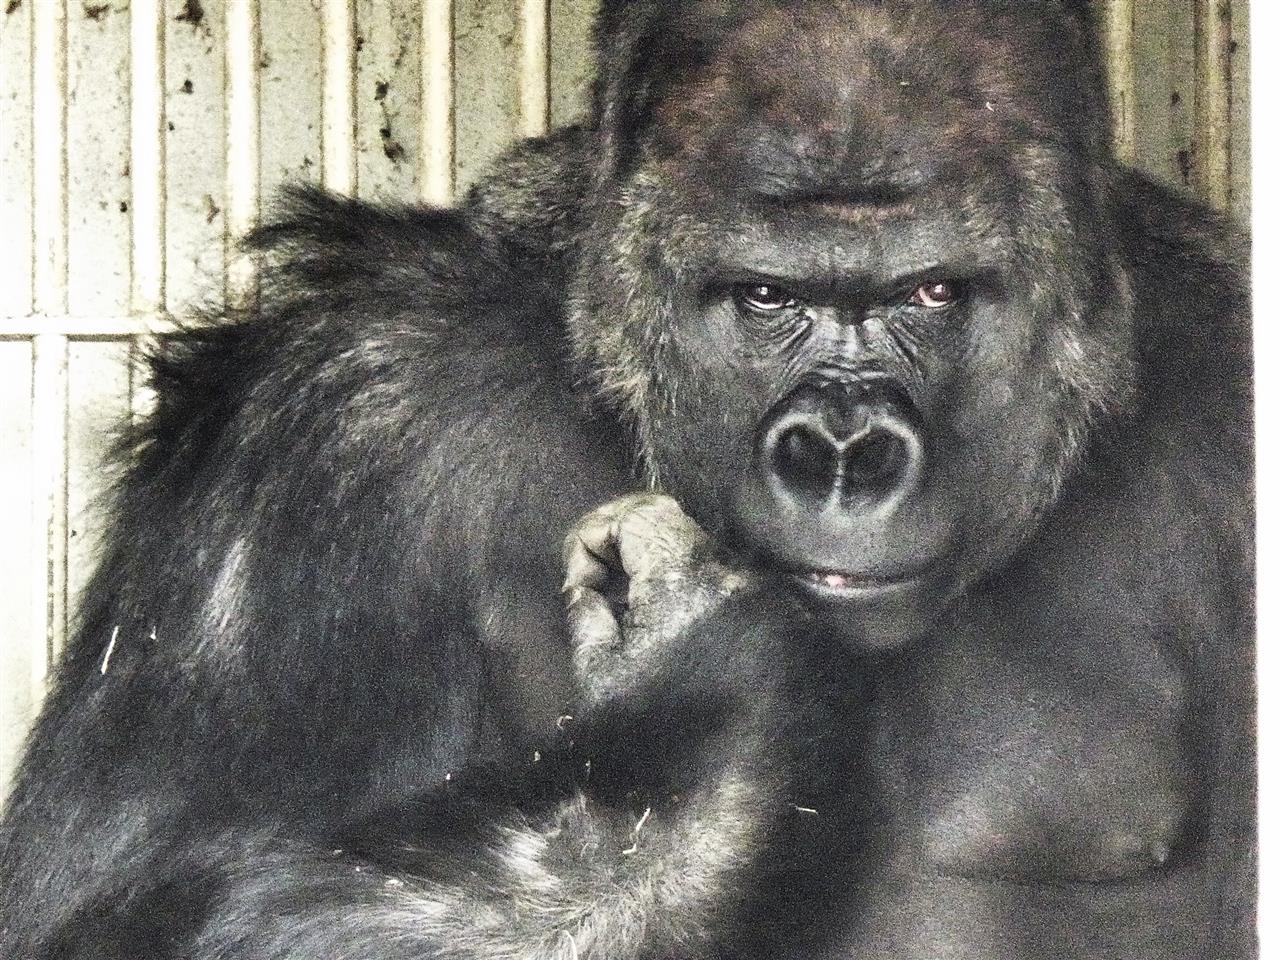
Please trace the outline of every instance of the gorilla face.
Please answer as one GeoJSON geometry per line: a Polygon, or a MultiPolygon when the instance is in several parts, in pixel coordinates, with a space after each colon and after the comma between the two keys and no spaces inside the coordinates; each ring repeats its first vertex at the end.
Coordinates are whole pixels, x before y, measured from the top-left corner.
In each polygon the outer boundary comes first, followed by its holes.
{"type": "Polygon", "coordinates": [[[1071,106],[1093,95],[1030,71],[1056,62],[1041,46],[1080,42],[1073,22],[1031,2],[998,16],[966,5],[905,1],[875,4],[802,4],[739,16],[690,14],[673,28],[671,80],[632,112],[632,138],[601,216],[605,257],[587,261],[578,289],[579,314],[605,323],[576,333],[587,364],[633,418],[646,467],[697,518],[777,570],[861,645],[887,647],[917,635],[957,593],[1009,555],[1056,497],[1099,410],[1123,403],[1130,380],[1128,291],[1099,212],[1098,132],[1077,122],[1071,106]]]}

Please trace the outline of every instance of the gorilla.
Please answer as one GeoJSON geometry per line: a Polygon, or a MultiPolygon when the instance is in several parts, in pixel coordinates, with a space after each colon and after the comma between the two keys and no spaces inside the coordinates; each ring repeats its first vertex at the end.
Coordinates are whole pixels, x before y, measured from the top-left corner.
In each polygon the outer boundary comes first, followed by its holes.
{"type": "Polygon", "coordinates": [[[885,960],[1179,960],[1251,957],[1254,882],[1250,343],[1244,241],[1228,223],[1113,160],[1100,64],[1078,3],[1043,0],[612,0],[599,15],[594,103],[584,123],[517,145],[455,210],[381,207],[301,189],[248,241],[264,261],[262,300],[243,315],[203,318],[149,360],[159,405],[126,445],[111,535],[14,789],[0,838],[0,954],[7,958],[581,960],[744,957],[885,960]]]}

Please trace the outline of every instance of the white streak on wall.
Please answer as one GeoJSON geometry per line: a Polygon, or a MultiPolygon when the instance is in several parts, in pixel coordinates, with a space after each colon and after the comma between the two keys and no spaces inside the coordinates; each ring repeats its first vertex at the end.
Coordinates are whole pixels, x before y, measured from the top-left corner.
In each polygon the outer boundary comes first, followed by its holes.
{"type": "Polygon", "coordinates": [[[1124,163],[1133,163],[1137,155],[1136,90],[1135,38],[1134,31],[1135,17],[1134,0],[1108,0],[1105,27],[1105,46],[1108,61],[1109,97],[1112,114],[1113,134],[1116,156],[1124,163]]]}
{"type": "Polygon", "coordinates": [[[550,38],[549,33],[549,0],[518,0],[518,22],[520,57],[518,80],[519,95],[518,132],[524,136],[539,136],[547,132],[550,113],[550,88],[549,65],[550,38]]]}
{"type": "Polygon", "coordinates": [[[356,190],[356,116],[354,79],[355,21],[354,0],[323,0],[323,61],[324,65],[322,139],[323,148],[322,181],[327,188],[346,194],[354,194],[356,190]]]}
{"type": "Polygon", "coordinates": [[[454,12],[452,0],[423,0],[422,41],[422,105],[420,159],[422,166],[420,178],[422,199],[435,205],[449,205],[453,199],[455,185],[454,162],[455,148],[454,109],[454,12]]]}
{"type": "Polygon", "coordinates": [[[226,292],[228,306],[247,307],[255,297],[254,265],[251,257],[238,251],[238,241],[258,223],[260,198],[259,61],[259,28],[257,0],[226,0],[226,68],[227,156],[226,179],[226,292]]]}
{"type": "MultiPolygon", "coordinates": [[[[131,177],[131,306],[135,317],[128,318],[132,323],[100,322],[101,326],[140,336],[149,333],[147,319],[162,311],[165,305],[166,225],[164,67],[164,25],[163,0],[132,0],[130,7],[131,131],[130,161],[131,177]]],[[[137,382],[130,391],[130,406],[137,417],[153,406],[154,397],[143,383],[137,382]]],[[[83,329],[84,320],[66,325],[68,335],[91,332],[83,329]]],[[[133,355],[145,345],[141,340],[134,340],[133,355]]]]}

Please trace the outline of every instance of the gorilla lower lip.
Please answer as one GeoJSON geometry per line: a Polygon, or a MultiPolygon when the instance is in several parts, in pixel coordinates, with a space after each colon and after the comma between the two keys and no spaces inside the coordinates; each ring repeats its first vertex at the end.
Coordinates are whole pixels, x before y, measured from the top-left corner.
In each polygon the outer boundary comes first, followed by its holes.
{"type": "Polygon", "coordinates": [[[918,571],[902,577],[883,578],[838,571],[822,570],[814,570],[793,575],[808,586],[830,593],[853,594],[869,592],[907,585],[916,582],[924,571],[918,571]]]}

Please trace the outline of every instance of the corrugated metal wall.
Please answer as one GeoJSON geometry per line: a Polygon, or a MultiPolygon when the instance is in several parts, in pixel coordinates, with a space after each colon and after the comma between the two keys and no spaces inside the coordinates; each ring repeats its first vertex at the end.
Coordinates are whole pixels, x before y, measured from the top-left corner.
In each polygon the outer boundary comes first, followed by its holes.
{"type": "MultiPolygon", "coordinates": [[[[0,0],[0,419],[0,780],[0,797],[67,631],[76,596],[91,567],[100,522],[92,501],[104,482],[102,456],[114,426],[146,405],[127,362],[141,340],[168,329],[170,313],[197,299],[241,300],[253,289],[250,268],[231,254],[229,240],[256,222],[264,198],[283,182],[303,178],[364,196],[445,201],[472,182],[510,139],[571,119],[580,109],[589,79],[587,41],[594,0],[0,0]]],[[[1134,162],[1243,216],[1248,204],[1247,4],[1242,0],[1109,0],[1098,16],[1112,65],[1118,148],[1134,162]]]]}

